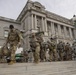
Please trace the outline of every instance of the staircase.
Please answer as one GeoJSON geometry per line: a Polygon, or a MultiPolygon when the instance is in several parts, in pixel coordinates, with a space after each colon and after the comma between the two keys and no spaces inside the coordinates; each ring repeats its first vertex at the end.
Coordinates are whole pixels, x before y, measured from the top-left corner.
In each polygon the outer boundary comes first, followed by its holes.
{"type": "Polygon", "coordinates": [[[40,62],[39,64],[31,63],[16,63],[12,65],[8,65],[7,63],[3,64],[0,64],[0,75],[76,75],[76,61],[58,61],[56,62],[40,62]]]}

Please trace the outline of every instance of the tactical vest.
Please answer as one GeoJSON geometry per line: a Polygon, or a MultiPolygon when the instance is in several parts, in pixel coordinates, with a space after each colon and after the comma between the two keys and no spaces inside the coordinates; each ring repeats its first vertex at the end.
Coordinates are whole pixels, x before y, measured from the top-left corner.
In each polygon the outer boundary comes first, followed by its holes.
{"type": "Polygon", "coordinates": [[[12,31],[14,32],[10,32],[8,36],[8,40],[11,41],[19,41],[19,37],[16,31],[12,31]]]}

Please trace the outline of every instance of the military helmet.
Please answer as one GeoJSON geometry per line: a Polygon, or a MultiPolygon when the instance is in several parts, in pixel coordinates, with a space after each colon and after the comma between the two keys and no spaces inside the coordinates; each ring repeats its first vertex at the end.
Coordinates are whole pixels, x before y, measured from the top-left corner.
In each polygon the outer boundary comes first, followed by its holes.
{"type": "Polygon", "coordinates": [[[9,28],[12,29],[15,27],[12,25],[10,25],[9,28]]]}

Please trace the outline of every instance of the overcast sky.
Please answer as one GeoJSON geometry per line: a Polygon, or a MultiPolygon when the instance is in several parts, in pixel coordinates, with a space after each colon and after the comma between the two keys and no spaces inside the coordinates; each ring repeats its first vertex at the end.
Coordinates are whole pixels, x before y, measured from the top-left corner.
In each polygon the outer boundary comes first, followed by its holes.
{"type": "MultiPolygon", "coordinates": [[[[49,11],[57,14],[70,19],[72,18],[75,13],[76,15],[76,0],[31,0],[33,1],[37,1],[41,3],[41,4],[45,6],[46,10],[48,10],[49,11]]],[[[0,16],[6,17],[9,18],[16,19],[19,15],[25,5],[27,1],[28,0],[0,0],[0,16]]]]}

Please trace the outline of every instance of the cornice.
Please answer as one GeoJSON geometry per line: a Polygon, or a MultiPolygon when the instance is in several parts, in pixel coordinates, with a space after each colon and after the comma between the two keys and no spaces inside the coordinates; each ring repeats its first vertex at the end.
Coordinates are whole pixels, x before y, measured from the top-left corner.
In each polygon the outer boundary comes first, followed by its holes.
{"type": "Polygon", "coordinates": [[[48,11],[46,9],[46,15],[47,17],[52,19],[58,21],[71,25],[73,25],[73,24],[71,20],[72,19],[68,19],[62,16],[56,14],[48,11]]]}
{"type": "Polygon", "coordinates": [[[19,24],[21,23],[13,19],[8,18],[0,16],[0,21],[12,22],[13,23],[19,24]]]}

